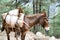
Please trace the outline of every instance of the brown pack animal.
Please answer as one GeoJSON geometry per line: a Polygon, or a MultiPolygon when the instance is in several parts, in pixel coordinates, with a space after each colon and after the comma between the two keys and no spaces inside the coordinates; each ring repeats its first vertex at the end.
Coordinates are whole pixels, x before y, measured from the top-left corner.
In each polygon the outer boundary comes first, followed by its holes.
{"type": "MultiPolygon", "coordinates": [[[[40,24],[47,32],[49,30],[49,26],[48,23],[49,25],[48,18],[45,12],[40,13],[42,14],[37,13],[39,14],[35,14],[28,16],[30,15],[25,15],[24,18],[24,23],[23,27],[18,26],[21,24],[18,22],[17,21],[16,28],[19,28],[21,33],[21,40],[24,40],[25,38],[26,32],[30,30],[31,27],[37,24],[40,24]]],[[[19,19],[18,18],[18,20],[19,20],[19,19]]]]}
{"type": "MultiPolygon", "coordinates": [[[[17,22],[15,26],[15,27],[12,28],[12,26],[10,29],[9,25],[8,25],[2,15],[3,22],[2,20],[3,25],[2,32],[4,28],[5,29],[7,34],[8,40],[11,40],[9,38],[9,34],[12,30],[13,31],[15,32],[15,36],[17,40],[18,40],[17,37],[17,33],[20,33],[21,31],[21,40],[24,40],[25,39],[26,31],[29,31],[31,27],[37,24],[40,24],[47,32],[49,30],[49,26],[48,23],[49,25],[48,20],[46,13],[44,12],[40,14],[29,15],[31,16],[27,15],[25,15],[24,18],[24,23],[23,27],[20,26],[20,22],[18,21],[17,22]]],[[[17,19],[19,20],[21,19],[17,19]]],[[[5,14],[4,13],[4,15],[5,15],[5,14]]]]}

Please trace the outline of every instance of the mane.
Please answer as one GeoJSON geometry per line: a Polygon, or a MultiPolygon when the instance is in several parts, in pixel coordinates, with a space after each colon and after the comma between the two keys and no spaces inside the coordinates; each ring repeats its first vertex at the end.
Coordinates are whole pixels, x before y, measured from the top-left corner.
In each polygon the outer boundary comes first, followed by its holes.
{"type": "Polygon", "coordinates": [[[27,18],[32,19],[33,19],[42,15],[44,16],[41,17],[46,16],[42,13],[38,13],[36,14],[30,15],[26,15],[27,18]]]}

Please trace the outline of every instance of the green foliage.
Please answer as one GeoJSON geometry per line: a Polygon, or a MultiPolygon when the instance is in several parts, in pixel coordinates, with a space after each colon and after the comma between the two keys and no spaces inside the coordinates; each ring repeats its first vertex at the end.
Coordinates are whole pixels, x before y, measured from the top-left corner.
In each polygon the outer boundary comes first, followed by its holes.
{"type": "Polygon", "coordinates": [[[52,25],[53,29],[50,30],[53,30],[52,36],[53,35],[57,37],[60,37],[60,13],[58,13],[58,14],[55,18],[51,19],[53,20],[51,24],[51,27],[52,25]]]}

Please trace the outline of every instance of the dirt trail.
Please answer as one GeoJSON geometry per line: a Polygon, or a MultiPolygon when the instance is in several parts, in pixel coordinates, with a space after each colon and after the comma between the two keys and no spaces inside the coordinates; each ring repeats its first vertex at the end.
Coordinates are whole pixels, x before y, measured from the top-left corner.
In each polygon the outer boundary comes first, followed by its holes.
{"type": "MultiPolygon", "coordinates": [[[[26,38],[25,40],[36,40],[34,39],[39,40],[60,40],[60,39],[57,39],[53,37],[46,36],[41,34],[42,35],[38,34],[40,35],[38,36],[31,32],[27,32],[25,39],[26,38]],[[39,38],[39,36],[40,36],[40,37],[39,38]]],[[[6,32],[4,31],[5,32],[0,32],[0,40],[7,40],[6,32]]],[[[10,35],[10,40],[16,40],[14,36],[14,33],[12,32],[8,35],[10,35]]],[[[18,40],[22,40],[20,38],[22,37],[18,37],[18,40]]]]}

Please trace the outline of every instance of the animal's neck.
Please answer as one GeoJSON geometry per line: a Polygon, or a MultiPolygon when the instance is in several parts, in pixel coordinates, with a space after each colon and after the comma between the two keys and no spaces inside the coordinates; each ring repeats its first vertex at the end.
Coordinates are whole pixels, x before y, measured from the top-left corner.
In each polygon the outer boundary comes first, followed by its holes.
{"type": "Polygon", "coordinates": [[[39,15],[37,15],[32,19],[30,21],[31,26],[33,26],[39,23],[39,21],[41,17],[40,13],[39,15]]]}
{"type": "Polygon", "coordinates": [[[35,19],[35,21],[33,22],[33,26],[34,25],[38,24],[41,16],[37,16],[35,19]]]}

